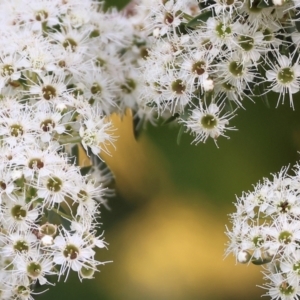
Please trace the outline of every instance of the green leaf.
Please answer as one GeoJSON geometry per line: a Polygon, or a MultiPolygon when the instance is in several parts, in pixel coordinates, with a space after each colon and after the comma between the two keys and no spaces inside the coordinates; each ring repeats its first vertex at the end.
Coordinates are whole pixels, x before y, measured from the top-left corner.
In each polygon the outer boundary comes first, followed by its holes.
{"type": "Polygon", "coordinates": [[[61,218],[59,214],[56,214],[58,213],[54,211],[54,209],[50,210],[48,210],[48,222],[52,224],[59,225],[61,225],[61,218]]]}
{"type": "Polygon", "coordinates": [[[186,24],[186,27],[189,27],[194,28],[201,24],[203,24],[203,22],[206,22],[211,16],[212,18],[212,11],[214,10],[209,10],[203,13],[202,13],[194,18],[186,24]]]}

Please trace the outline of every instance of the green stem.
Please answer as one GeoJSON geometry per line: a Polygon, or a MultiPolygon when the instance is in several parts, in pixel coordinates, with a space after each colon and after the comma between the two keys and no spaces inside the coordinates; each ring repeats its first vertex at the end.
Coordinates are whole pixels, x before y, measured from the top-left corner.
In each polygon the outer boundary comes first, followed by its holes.
{"type": "Polygon", "coordinates": [[[72,221],[72,218],[68,215],[62,212],[57,209],[52,209],[52,211],[53,211],[62,217],[70,221],[72,221]]]}

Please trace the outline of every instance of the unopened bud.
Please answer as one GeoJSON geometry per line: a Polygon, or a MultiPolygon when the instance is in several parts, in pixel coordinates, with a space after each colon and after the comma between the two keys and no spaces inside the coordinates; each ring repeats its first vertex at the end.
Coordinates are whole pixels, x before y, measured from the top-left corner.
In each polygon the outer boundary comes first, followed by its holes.
{"type": "Polygon", "coordinates": [[[240,263],[245,264],[249,262],[251,258],[251,256],[249,252],[245,250],[243,250],[239,252],[237,256],[237,261],[240,263]]]}
{"type": "Polygon", "coordinates": [[[203,87],[204,91],[212,91],[214,87],[214,83],[213,80],[208,78],[209,79],[205,79],[203,82],[203,87]]]}
{"type": "Polygon", "coordinates": [[[43,246],[51,246],[53,243],[53,237],[49,235],[45,235],[41,238],[41,242],[43,246]]]}

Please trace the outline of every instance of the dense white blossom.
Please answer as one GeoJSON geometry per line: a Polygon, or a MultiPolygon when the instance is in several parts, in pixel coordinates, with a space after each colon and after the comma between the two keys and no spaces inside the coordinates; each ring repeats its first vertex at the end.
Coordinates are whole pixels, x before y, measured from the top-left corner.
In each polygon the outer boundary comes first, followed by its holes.
{"type": "Polygon", "coordinates": [[[235,255],[238,262],[245,263],[253,262],[254,264],[266,266],[263,272],[267,281],[265,288],[269,291],[266,293],[274,299],[298,299],[300,294],[299,271],[300,212],[299,185],[298,163],[295,167],[295,175],[287,175],[287,167],[277,174],[273,175],[273,181],[266,178],[262,182],[256,185],[254,191],[246,193],[237,199],[236,207],[237,211],[231,215],[232,228],[227,230],[227,234],[230,240],[227,246],[227,254],[232,253],[235,255]]]}
{"type": "MultiPolygon", "coordinates": [[[[0,61],[0,248],[0,299],[33,299],[33,284],[38,282],[42,285],[50,284],[46,276],[61,277],[75,271],[80,279],[91,278],[101,263],[95,257],[95,247],[106,248],[102,233],[97,234],[99,209],[102,205],[108,206],[106,198],[114,192],[104,187],[112,178],[111,173],[101,170],[102,153],[109,154],[117,138],[110,116],[114,113],[122,116],[130,109],[138,130],[147,122],[156,125],[161,118],[167,123],[175,120],[185,130],[194,136],[193,144],[204,142],[210,137],[216,142],[219,137],[234,129],[229,123],[245,100],[262,98],[272,92],[279,93],[278,101],[284,102],[285,96],[289,97],[290,105],[294,108],[294,95],[299,92],[300,84],[298,14],[299,3],[288,1],[267,1],[141,0],[132,1],[122,12],[114,8],[105,11],[104,2],[94,1],[5,0],[0,3],[1,28],[0,61]],[[80,143],[93,165],[87,169],[79,166],[77,151],[80,143]]],[[[237,212],[232,215],[233,229],[226,231],[230,239],[227,253],[233,253],[239,262],[267,263],[265,275],[270,282],[267,294],[274,299],[295,299],[300,296],[298,275],[300,229],[298,224],[300,209],[299,200],[299,165],[294,176],[288,176],[285,169],[274,177],[274,181],[265,180],[256,186],[254,192],[244,193],[236,203],[237,212]]]]}

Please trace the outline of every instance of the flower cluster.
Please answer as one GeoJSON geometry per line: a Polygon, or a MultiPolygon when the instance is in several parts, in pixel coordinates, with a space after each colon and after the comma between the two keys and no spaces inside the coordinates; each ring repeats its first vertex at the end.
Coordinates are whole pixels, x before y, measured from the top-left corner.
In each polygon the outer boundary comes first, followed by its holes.
{"type": "Polygon", "coordinates": [[[294,172],[296,174],[292,176],[287,174],[287,168],[282,169],[282,171],[274,175],[272,181],[265,178],[262,183],[258,183],[252,192],[245,193],[237,200],[235,213],[231,214],[232,230],[227,229],[227,234],[230,240],[227,250],[227,255],[232,252],[239,263],[247,263],[251,262],[257,265],[263,265],[265,278],[268,282],[265,287],[268,291],[267,294],[273,299],[278,299],[287,300],[298,299],[300,295],[300,190],[300,165],[296,164],[294,172]]]}
{"type": "Polygon", "coordinates": [[[108,117],[114,112],[123,113],[134,99],[132,82],[137,73],[132,67],[136,58],[134,50],[135,29],[125,16],[114,10],[104,12],[103,3],[92,1],[62,0],[24,0],[20,1],[0,1],[1,24],[0,33],[2,41],[0,47],[0,231],[0,299],[33,299],[35,282],[41,285],[50,284],[49,276],[67,277],[70,271],[77,271],[79,279],[92,278],[100,262],[95,259],[95,247],[106,248],[102,234],[97,233],[99,226],[99,207],[106,204],[105,196],[111,195],[104,185],[110,180],[110,175],[99,168],[99,154],[109,151],[109,147],[115,140],[114,129],[108,117]],[[79,167],[77,143],[81,143],[92,160],[93,167],[79,167]]]}
{"type": "MultiPolygon", "coordinates": [[[[1,27],[0,64],[0,299],[32,299],[34,283],[49,284],[48,275],[67,276],[71,270],[77,272],[80,279],[92,277],[100,262],[95,259],[94,247],[106,247],[102,235],[97,235],[99,206],[106,205],[105,197],[111,194],[104,187],[111,177],[99,168],[100,153],[108,153],[116,138],[109,116],[114,113],[124,115],[127,109],[131,109],[139,127],[145,122],[155,123],[159,117],[166,122],[177,120],[183,129],[194,135],[194,143],[204,142],[210,137],[216,142],[219,136],[226,136],[226,131],[235,129],[229,123],[246,98],[263,97],[272,91],[279,93],[278,102],[284,102],[286,97],[294,108],[293,96],[300,90],[300,70],[298,46],[300,42],[298,10],[298,1],[268,0],[135,0],[122,13],[114,9],[105,11],[103,2],[88,0],[23,0],[15,1],[2,0],[0,4],[1,27]],[[77,151],[79,142],[92,160],[92,166],[88,169],[79,166],[77,151]]],[[[270,293],[273,297],[297,297],[299,288],[298,269],[300,232],[297,223],[299,211],[297,177],[289,177],[284,170],[270,183],[267,179],[252,192],[238,201],[238,213],[233,215],[233,232],[228,234],[232,240],[228,252],[233,252],[241,262],[269,263],[266,275],[272,282],[270,293]]]]}
{"type": "Polygon", "coordinates": [[[131,17],[132,22],[139,25],[145,37],[144,60],[139,60],[142,85],[140,96],[142,103],[151,108],[152,113],[168,120],[177,120],[184,129],[195,136],[194,143],[203,142],[210,136],[215,140],[234,127],[228,127],[230,119],[234,117],[237,109],[243,107],[243,99],[264,98],[271,91],[279,93],[278,102],[284,101],[287,96],[292,107],[294,106],[293,97],[300,89],[300,71],[298,47],[300,38],[297,28],[299,22],[298,11],[299,3],[295,1],[247,0],[220,1],[184,0],[156,1],[140,0],[131,17]]]}

